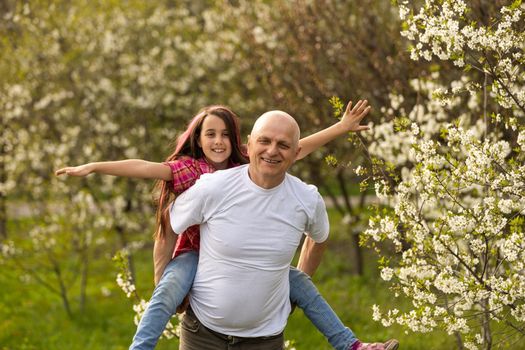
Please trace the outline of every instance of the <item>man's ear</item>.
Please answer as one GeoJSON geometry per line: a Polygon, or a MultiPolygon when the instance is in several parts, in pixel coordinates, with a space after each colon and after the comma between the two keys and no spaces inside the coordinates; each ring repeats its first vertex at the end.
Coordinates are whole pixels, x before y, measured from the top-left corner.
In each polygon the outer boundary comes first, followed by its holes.
{"type": "Polygon", "coordinates": [[[295,156],[294,161],[297,160],[297,156],[298,156],[302,148],[299,146],[298,145],[295,156]]]}

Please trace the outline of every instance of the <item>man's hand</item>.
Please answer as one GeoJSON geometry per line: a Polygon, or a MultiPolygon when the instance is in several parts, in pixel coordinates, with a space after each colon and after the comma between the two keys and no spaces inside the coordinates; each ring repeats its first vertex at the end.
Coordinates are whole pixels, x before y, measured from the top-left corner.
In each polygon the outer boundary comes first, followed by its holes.
{"type": "Polygon", "coordinates": [[[179,313],[184,313],[187,309],[189,305],[189,293],[184,299],[182,303],[177,307],[176,312],[179,313]]]}

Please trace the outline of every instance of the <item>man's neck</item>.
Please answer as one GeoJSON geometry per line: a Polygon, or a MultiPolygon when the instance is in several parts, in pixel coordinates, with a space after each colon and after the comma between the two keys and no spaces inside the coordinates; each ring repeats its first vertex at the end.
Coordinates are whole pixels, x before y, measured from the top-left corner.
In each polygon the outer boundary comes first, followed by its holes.
{"type": "Polygon", "coordinates": [[[274,188],[278,186],[284,181],[285,175],[284,173],[281,177],[269,177],[259,176],[256,174],[248,167],[248,174],[251,181],[258,186],[264,189],[270,189],[274,188]]]}

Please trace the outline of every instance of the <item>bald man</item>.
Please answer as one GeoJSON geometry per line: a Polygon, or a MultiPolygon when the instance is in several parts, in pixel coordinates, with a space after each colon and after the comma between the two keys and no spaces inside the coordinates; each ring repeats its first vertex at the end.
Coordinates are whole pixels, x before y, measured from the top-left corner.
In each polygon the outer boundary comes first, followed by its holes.
{"type": "Polygon", "coordinates": [[[231,349],[255,350],[260,349],[271,350],[283,349],[283,332],[291,308],[289,298],[289,271],[291,261],[305,231],[314,243],[307,246],[308,251],[301,263],[303,268],[311,273],[317,268],[324,241],[328,238],[329,224],[324,203],[316,188],[286,173],[299,152],[299,128],[292,116],[280,111],[264,113],[255,123],[247,144],[250,164],[202,176],[193,187],[177,198],[171,210],[171,224],[174,232],[181,233],[191,225],[200,224],[201,242],[199,262],[190,297],[190,306],[182,322],[180,350],[231,349]]]}

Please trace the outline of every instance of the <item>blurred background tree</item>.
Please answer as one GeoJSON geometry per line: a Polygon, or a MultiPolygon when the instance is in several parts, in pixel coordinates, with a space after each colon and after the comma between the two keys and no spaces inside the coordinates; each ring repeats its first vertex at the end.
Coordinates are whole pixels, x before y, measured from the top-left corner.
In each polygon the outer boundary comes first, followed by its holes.
{"type": "MultiPolygon", "coordinates": [[[[151,183],[100,176],[79,180],[56,180],[52,171],[61,166],[100,160],[142,158],[160,161],[169,153],[172,142],[188,120],[200,107],[214,103],[230,104],[244,119],[244,135],[256,116],[268,109],[283,109],[296,116],[305,135],[335,123],[329,99],[336,95],[348,100],[367,98],[373,107],[384,104],[391,89],[402,89],[402,78],[408,74],[409,67],[393,10],[388,3],[371,1],[360,5],[335,1],[289,2],[169,2],[158,4],[103,2],[95,5],[87,1],[36,1],[28,3],[3,3],[9,10],[3,18],[3,59],[6,63],[1,97],[4,123],[2,134],[2,189],[3,237],[9,237],[5,227],[6,199],[30,206],[31,215],[42,217],[58,210],[82,189],[88,190],[113,220],[112,225],[121,248],[134,240],[149,240],[152,224],[151,183]]],[[[327,147],[326,154],[336,154],[340,164],[334,168],[323,164],[321,152],[298,164],[295,172],[319,186],[332,200],[333,205],[348,222],[350,249],[350,271],[362,274],[362,254],[358,244],[362,209],[366,203],[364,191],[356,201],[349,164],[359,164],[363,156],[351,143],[339,139],[327,147]]]]}

